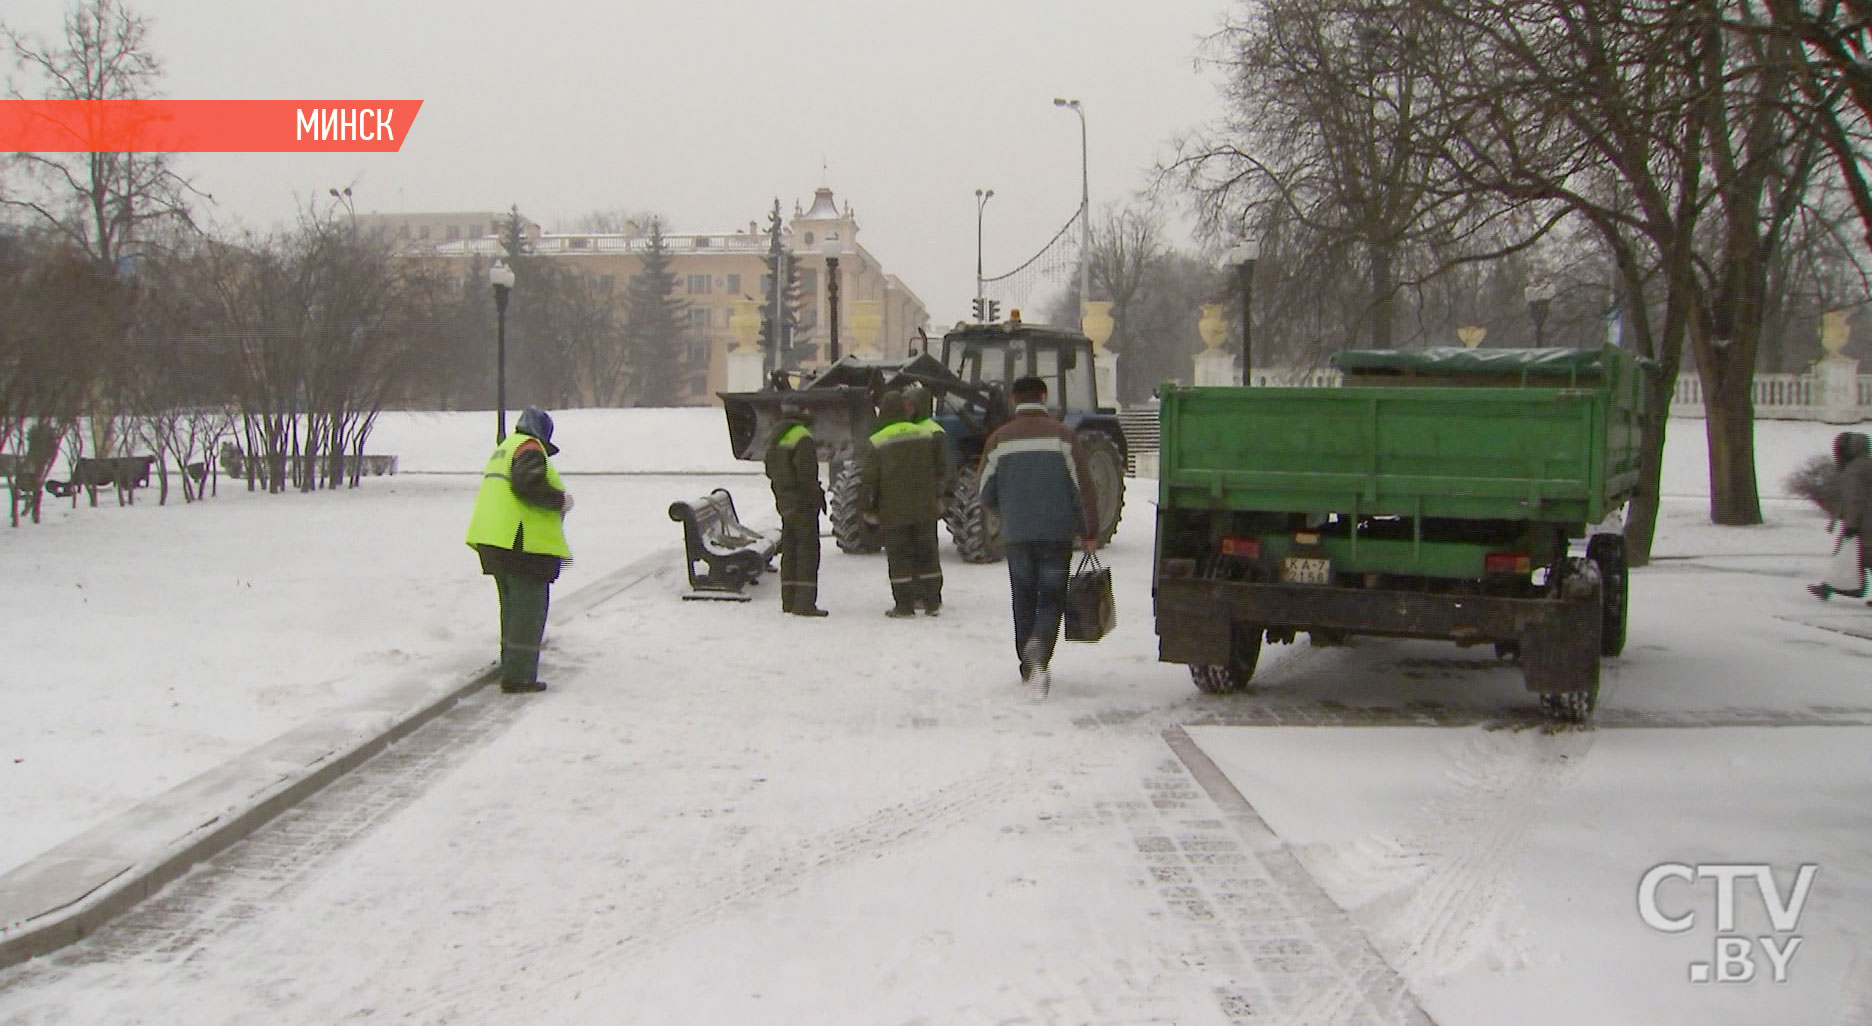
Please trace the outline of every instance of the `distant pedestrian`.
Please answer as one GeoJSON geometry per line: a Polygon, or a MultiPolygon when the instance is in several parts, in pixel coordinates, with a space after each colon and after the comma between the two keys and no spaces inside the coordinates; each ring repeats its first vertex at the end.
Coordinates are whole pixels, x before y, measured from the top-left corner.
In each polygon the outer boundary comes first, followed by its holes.
{"type": "Polygon", "coordinates": [[[500,602],[501,640],[500,674],[504,693],[542,692],[548,685],[538,680],[538,664],[548,610],[550,588],[571,556],[563,528],[563,517],[573,508],[573,500],[549,458],[560,450],[551,442],[553,427],[549,414],[531,405],[521,413],[513,433],[497,445],[485,469],[466,540],[479,554],[483,572],[495,578],[500,602]]]}
{"type": "Polygon", "coordinates": [[[1022,679],[1042,698],[1051,686],[1050,659],[1058,638],[1075,535],[1086,552],[1095,551],[1098,533],[1096,497],[1083,450],[1073,429],[1053,419],[1045,405],[1047,388],[1043,379],[1027,375],[1012,382],[1010,394],[1016,405],[1013,417],[990,435],[984,447],[981,492],[982,504],[998,513],[1011,586],[1015,642],[1022,679]]]}
{"type": "Polygon", "coordinates": [[[1867,435],[1856,432],[1842,432],[1835,437],[1833,448],[1834,473],[1828,493],[1826,507],[1830,516],[1829,531],[1837,524],[1841,535],[1836,545],[1836,554],[1851,546],[1851,553],[1856,559],[1840,578],[1812,585],[1807,590],[1824,601],[1835,594],[1858,598],[1866,596],[1865,577],[1868,567],[1866,536],[1872,529],[1872,455],[1869,451],[1867,435]],[[1847,587],[1847,579],[1855,582],[1855,586],[1847,587]]]}
{"type": "Polygon", "coordinates": [[[894,606],[885,614],[895,618],[913,617],[919,602],[931,617],[940,614],[942,575],[937,544],[937,522],[941,516],[942,474],[939,440],[910,421],[911,408],[901,392],[889,391],[878,402],[879,425],[869,438],[873,456],[862,464],[862,508],[866,521],[881,528],[894,606]]]}
{"type": "Polygon", "coordinates": [[[825,498],[820,479],[818,449],[810,430],[810,414],[796,402],[784,402],[774,438],[765,456],[765,470],[771,486],[782,529],[780,555],[782,612],[801,616],[821,618],[830,614],[816,605],[820,561],[820,514],[825,508],[825,498]]]}

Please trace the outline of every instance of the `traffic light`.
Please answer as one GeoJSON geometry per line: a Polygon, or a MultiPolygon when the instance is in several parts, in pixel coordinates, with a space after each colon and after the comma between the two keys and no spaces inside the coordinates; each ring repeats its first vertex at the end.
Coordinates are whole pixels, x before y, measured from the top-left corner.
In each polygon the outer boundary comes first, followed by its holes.
{"type": "Polygon", "coordinates": [[[993,323],[999,321],[999,301],[990,299],[987,303],[987,313],[986,322],[993,323]]]}
{"type": "Polygon", "coordinates": [[[974,318],[977,323],[984,323],[987,319],[986,313],[987,307],[987,302],[984,298],[977,296],[973,301],[973,308],[974,318]]]}

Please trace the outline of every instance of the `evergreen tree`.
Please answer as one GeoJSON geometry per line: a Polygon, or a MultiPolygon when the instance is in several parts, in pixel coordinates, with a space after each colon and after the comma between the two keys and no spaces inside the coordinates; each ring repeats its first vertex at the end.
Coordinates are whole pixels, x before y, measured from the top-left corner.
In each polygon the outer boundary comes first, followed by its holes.
{"type": "Polygon", "coordinates": [[[510,411],[531,404],[551,408],[569,405],[575,396],[576,365],[563,322],[574,283],[568,281],[571,272],[538,255],[526,234],[525,223],[516,206],[498,222],[497,237],[507,264],[515,276],[506,318],[507,344],[506,348],[508,404],[510,411]]]}
{"type": "Polygon", "coordinates": [[[780,200],[776,198],[768,221],[769,249],[764,260],[767,272],[762,311],[762,346],[765,353],[778,354],[771,359],[776,367],[786,369],[797,368],[802,354],[798,350],[804,334],[800,328],[805,301],[798,264],[785,249],[780,200]],[[780,290],[779,310],[780,320],[777,331],[775,321],[775,288],[780,290]],[[784,265],[784,280],[776,270],[784,265]]]}
{"type": "Polygon", "coordinates": [[[689,303],[676,297],[677,277],[669,270],[672,258],[666,246],[660,219],[651,220],[641,270],[629,283],[625,336],[632,358],[634,395],[638,406],[676,406],[682,393],[681,385],[689,369],[687,358],[689,303]]]}

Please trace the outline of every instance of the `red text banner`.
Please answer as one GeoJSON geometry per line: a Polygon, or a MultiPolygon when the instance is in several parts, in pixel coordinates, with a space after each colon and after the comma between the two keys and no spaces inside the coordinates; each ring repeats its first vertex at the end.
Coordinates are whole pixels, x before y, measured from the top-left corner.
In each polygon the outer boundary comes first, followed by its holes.
{"type": "Polygon", "coordinates": [[[423,101],[405,100],[359,101],[216,100],[68,101],[0,100],[0,152],[398,152],[410,130],[423,101]]]}

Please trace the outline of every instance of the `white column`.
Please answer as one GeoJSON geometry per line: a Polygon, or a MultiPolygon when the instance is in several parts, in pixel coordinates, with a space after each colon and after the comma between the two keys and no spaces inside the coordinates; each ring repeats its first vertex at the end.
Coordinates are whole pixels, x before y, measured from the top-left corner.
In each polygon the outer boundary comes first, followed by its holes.
{"type": "Polygon", "coordinates": [[[728,326],[738,342],[726,355],[724,392],[748,392],[762,390],[766,379],[765,354],[753,344],[760,331],[760,302],[742,299],[734,302],[734,310],[728,326]]]}
{"type": "Polygon", "coordinates": [[[1822,359],[1814,366],[1815,382],[1824,422],[1834,424],[1854,424],[1861,419],[1857,399],[1858,360],[1841,355],[1833,355],[1822,359]]]}
{"type": "Polygon", "coordinates": [[[1195,355],[1194,384],[1199,387],[1216,386],[1237,386],[1242,383],[1235,355],[1219,349],[1209,349],[1195,355]]]}
{"type": "Polygon", "coordinates": [[[1117,370],[1118,354],[1109,351],[1094,354],[1093,358],[1096,390],[1100,404],[1109,407],[1118,407],[1117,370]]]}
{"type": "Polygon", "coordinates": [[[1851,333],[1846,310],[1826,311],[1822,317],[1820,341],[1825,354],[1814,367],[1814,382],[1824,422],[1834,424],[1853,424],[1860,420],[1857,390],[1858,359],[1842,354],[1851,333]]]}
{"type": "Polygon", "coordinates": [[[745,392],[758,391],[764,386],[764,358],[760,350],[744,350],[736,349],[729,352],[726,357],[725,392],[745,392]]]}

